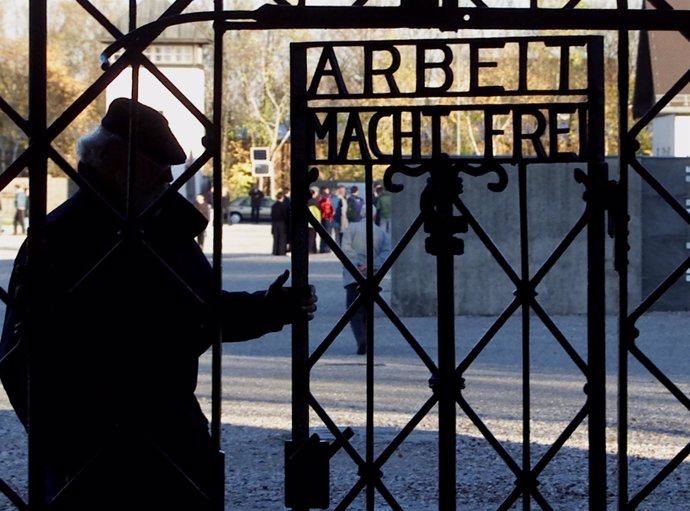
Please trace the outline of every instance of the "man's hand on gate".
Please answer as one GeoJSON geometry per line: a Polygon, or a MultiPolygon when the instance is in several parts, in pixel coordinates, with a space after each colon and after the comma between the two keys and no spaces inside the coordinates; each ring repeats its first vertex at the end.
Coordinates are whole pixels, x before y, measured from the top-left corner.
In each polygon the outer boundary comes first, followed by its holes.
{"type": "Polygon", "coordinates": [[[283,319],[284,324],[291,323],[299,319],[303,319],[312,320],[317,309],[316,304],[318,300],[314,286],[310,285],[305,287],[298,288],[292,287],[283,287],[288,279],[290,274],[289,270],[285,270],[269,287],[266,293],[266,300],[270,305],[283,319]]]}

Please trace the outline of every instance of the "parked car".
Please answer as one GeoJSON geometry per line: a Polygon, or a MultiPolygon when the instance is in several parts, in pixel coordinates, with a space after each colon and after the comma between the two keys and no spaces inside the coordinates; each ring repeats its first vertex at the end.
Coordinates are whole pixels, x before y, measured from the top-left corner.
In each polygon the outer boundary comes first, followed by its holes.
{"type": "MultiPolygon", "coordinates": [[[[251,220],[251,203],[249,195],[242,197],[238,197],[230,202],[230,224],[236,224],[245,221],[251,220]]],[[[273,198],[263,197],[261,201],[259,216],[259,221],[270,221],[271,215],[271,208],[275,201],[273,198]]]]}

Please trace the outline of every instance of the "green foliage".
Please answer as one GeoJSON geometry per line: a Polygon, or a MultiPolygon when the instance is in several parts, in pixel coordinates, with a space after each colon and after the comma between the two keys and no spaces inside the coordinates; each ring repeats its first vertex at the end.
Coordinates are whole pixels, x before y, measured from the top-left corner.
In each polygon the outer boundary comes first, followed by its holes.
{"type": "Polygon", "coordinates": [[[254,183],[254,178],[252,174],[249,151],[243,144],[242,141],[231,141],[228,144],[226,148],[227,159],[226,160],[226,166],[223,172],[223,184],[228,190],[232,199],[247,194],[254,183]]]}

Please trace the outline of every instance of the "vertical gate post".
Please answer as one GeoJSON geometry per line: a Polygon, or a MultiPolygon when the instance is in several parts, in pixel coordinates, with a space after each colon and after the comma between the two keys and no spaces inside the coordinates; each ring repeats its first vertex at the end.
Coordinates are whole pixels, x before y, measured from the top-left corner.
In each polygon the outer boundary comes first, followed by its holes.
{"type": "Polygon", "coordinates": [[[628,139],[628,103],[629,57],[628,53],[629,37],[627,31],[618,31],[618,83],[619,105],[619,178],[620,193],[618,198],[620,207],[617,219],[615,245],[615,258],[619,281],[618,327],[619,331],[618,342],[618,430],[617,437],[618,455],[617,460],[618,482],[618,510],[627,509],[629,495],[628,490],[628,463],[627,459],[628,445],[628,407],[628,386],[627,382],[628,366],[628,356],[627,343],[630,338],[628,315],[628,256],[627,252],[628,238],[628,165],[634,151],[633,141],[628,139]]]}
{"type": "Polygon", "coordinates": [[[432,163],[427,185],[420,200],[420,207],[424,221],[424,230],[431,235],[426,240],[426,251],[436,257],[438,312],[437,316],[438,334],[438,375],[433,376],[430,384],[438,399],[439,435],[439,510],[456,509],[456,473],[457,469],[456,448],[456,429],[457,415],[456,402],[460,384],[456,370],[455,331],[455,309],[454,256],[463,254],[462,240],[454,238],[454,233],[466,230],[462,217],[453,217],[453,204],[462,187],[457,168],[442,160],[432,163]]]}
{"type": "MultiPolygon", "coordinates": [[[[438,247],[437,262],[438,330],[438,360],[440,383],[439,408],[439,510],[455,509],[456,493],[456,395],[454,387],[455,373],[455,354],[454,267],[454,255],[451,249],[452,234],[449,220],[452,215],[452,197],[443,197],[439,202],[438,247]]],[[[440,181],[438,189],[443,190],[441,172],[432,173],[432,180],[440,181]]]]}
{"type": "MultiPolygon", "coordinates": [[[[211,500],[212,508],[216,511],[223,511],[225,504],[225,455],[221,448],[222,386],[222,352],[221,309],[220,304],[223,284],[222,283],[222,224],[221,192],[223,187],[222,178],[223,172],[220,128],[223,116],[223,41],[224,31],[215,24],[214,29],[213,63],[213,132],[205,135],[212,138],[213,164],[213,266],[213,273],[215,289],[214,314],[214,332],[217,334],[213,340],[212,351],[212,400],[211,429],[213,444],[216,454],[216,482],[211,500]]],[[[217,13],[223,10],[223,0],[214,0],[214,8],[217,13]]]]}
{"type": "Polygon", "coordinates": [[[606,457],[605,340],[605,217],[606,193],[608,178],[606,165],[604,161],[604,82],[603,41],[595,38],[592,42],[588,56],[588,67],[590,95],[589,101],[592,106],[590,110],[588,146],[588,185],[587,189],[589,222],[587,234],[588,254],[588,355],[589,377],[587,384],[587,391],[589,406],[589,508],[593,511],[606,509],[606,457]]]}
{"type": "MultiPolygon", "coordinates": [[[[306,136],[293,137],[291,156],[291,224],[292,282],[293,286],[308,286],[307,202],[308,198],[308,182],[306,158],[309,153],[306,136]]],[[[309,439],[309,370],[308,366],[309,348],[308,325],[306,321],[293,323],[292,335],[292,442],[298,447],[307,443],[309,439]]],[[[306,84],[307,72],[306,51],[291,46],[290,52],[291,94],[291,128],[293,133],[306,133],[306,119],[304,115],[306,100],[305,94],[307,89],[306,84]]],[[[306,511],[308,507],[293,507],[293,511],[306,511]]]]}
{"type": "Polygon", "coordinates": [[[28,295],[30,300],[26,333],[28,342],[29,378],[28,388],[29,404],[29,504],[32,509],[44,509],[46,495],[45,478],[43,473],[44,437],[43,430],[51,426],[42,418],[44,408],[42,401],[45,394],[43,390],[49,383],[31,375],[46,374],[39,367],[49,362],[39,355],[40,347],[36,344],[47,337],[40,334],[43,322],[41,318],[43,298],[40,289],[43,275],[41,245],[46,208],[47,172],[47,150],[45,141],[47,117],[47,0],[37,0],[29,2],[29,22],[30,26],[29,49],[29,108],[30,146],[37,146],[42,150],[34,151],[29,162],[29,181],[32,197],[30,213],[31,234],[28,239],[29,255],[29,263],[34,269],[30,274],[29,291],[28,295]]]}

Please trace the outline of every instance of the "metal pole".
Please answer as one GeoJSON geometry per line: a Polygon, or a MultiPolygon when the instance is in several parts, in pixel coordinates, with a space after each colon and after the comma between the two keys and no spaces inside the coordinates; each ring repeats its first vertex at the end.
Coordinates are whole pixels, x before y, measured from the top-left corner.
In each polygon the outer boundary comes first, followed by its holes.
{"type": "MultiPolygon", "coordinates": [[[[292,140],[291,161],[291,224],[292,286],[308,286],[307,200],[309,191],[306,158],[308,152],[306,136],[294,136],[292,140]]],[[[308,365],[309,349],[309,333],[307,320],[293,323],[292,332],[292,441],[299,446],[304,445],[309,437],[309,369],[308,365]]],[[[291,133],[296,134],[306,134],[306,119],[304,113],[306,109],[306,84],[307,72],[306,49],[291,47],[290,53],[291,79],[291,133]]],[[[307,511],[306,506],[293,507],[293,511],[307,511]]]]}
{"type": "Polygon", "coordinates": [[[627,378],[628,368],[628,355],[627,344],[630,339],[630,332],[628,316],[628,260],[627,256],[628,236],[628,153],[632,153],[627,135],[628,129],[628,103],[629,57],[628,53],[629,37],[627,32],[621,30],[618,35],[618,75],[619,109],[619,194],[617,199],[621,201],[618,205],[615,246],[615,257],[619,280],[619,298],[618,321],[619,334],[618,357],[618,432],[617,436],[618,446],[618,510],[627,509],[628,497],[628,466],[627,462],[628,440],[627,436],[628,412],[628,382],[627,378]]]}
{"type": "Polygon", "coordinates": [[[438,341],[439,373],[437,382],[439,422],[439,510],[444,511],[456,509],[456,409],[457,385],[455,339],[454,270],[453,233],[452,227],[453,205],[453,194],[457,188],[448,180],[457,179],[457,175],[446,168],[433,169],[431,175],[431,183],[439,199],[436,203],[438,220],[434,228],[435,246],[437,251],[438,341]]]}
{"type": "MultiPolygon", "coordinates": [[[[212,413],[211,430],[214,449],[218,453],[215,470],[217,477],[211,497],[213,510],[223,511],[225,496],[225,456],[221,449],[222,385],[222,324],[220,303],[222,291],[222,211],[220,200],[222,190],[221,129],[222,122],[223,62],[223,40],[224,32],[216,25],[214,29],[213,107],[213,132],[205,135],[212,139],[213,165],[213,231],[214,235],[213,248],[213,279],[215,287],[214,303],[210,305],[214,308],[215,329],[216,335],[212,347],[212,413]]],[[[221,12],[223,8],[223,0],[215,0],[214,5],[215,12],[221,12]]]]}
{"type": "MultiPolygon", "coordinates": [[[[365,309],[367,340],[366,386],[366,462],[369,467],[373,466],[375,458],[375,440],[374,407],[375,399],[374,386],[375,382],[374,349],[374,302],[368,294],[363,305],[365,309]]],[[[367,251],[366,255],[367,265],[367,283],[373,282],[374,268],[374,241],[373,226],[375,222],[373,214],[373,172],[372,165],[365,165],[365,201],[366,215],[363,221],[366,221],[366,229],[367,251]]],[[[370,478],[366,490],[366,506],[368,511],[375,511],[375,486],[370,478]]]]}
{"type": "Polygon", "coordinates": [[[607,179],[604,157],[604,89],[603,39],[599,38],[592,41],[588,55],[588,70],[591,105],[588,144],[588,198],[589,222],[587,234],[588,246],[588,353],[589,379],[587,389],[589,407],[589,460],[590,510],[595,511],[606,508],[606,457],[605,340],[605,207],[607,179]]]}
{"type": "Polygon", "coordinates": [[[29,3],[30,36],[29,41],[29,108],[30,144],[40,147],[29,163],[29,183],[32,200],[30,211],[31,234],[28,239],[30,272],[27,335],[29,359],[28,375],[29,423],[29,504],[32,509],[45,509],[46,492],[44,468],[45,437],[44,430],[50,426],[43,415],[43,402],[45,386],[51,384],[40,378],[46,373],[40,369],[48,362],[41,356],[42,342],[45,338],[42,334],[42,315],[46,309],[43,305],[43,293],[40,292],[43,272],[42,268],[42,242],[45,222],[47,187],[47,150],[45,142],[47,102],[47,0],[36,0],[29,3]]]}
{"type": "MultiPolygon", "coordinates": [[[[531,304],[527,292],[527,284],[530,278],[529,271],[529,234],[527,186],[527,173],[526,164],[522,163],[518,166],[519,178],[519,201],[521,268],[522,287],[521,292],[523,297],[522,308],[522,364],[523,426],[522,463],[523,473],[528,474],[531,468],[531,430],[530,426],[531,410],[531,395],[530,378],[531,374],[530,357],[530,310],[531,304]]],[[[529,511],[531,507],[531,478],[523,478],[524,482],[522,486],[523,511],[529,511]]]]}

